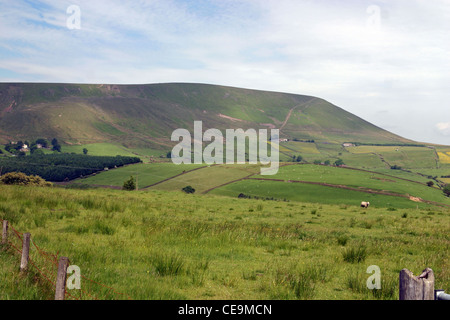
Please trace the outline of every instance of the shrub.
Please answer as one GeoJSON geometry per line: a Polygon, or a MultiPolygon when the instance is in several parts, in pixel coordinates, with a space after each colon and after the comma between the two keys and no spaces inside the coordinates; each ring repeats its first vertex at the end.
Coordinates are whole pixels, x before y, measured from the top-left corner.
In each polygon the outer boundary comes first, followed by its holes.
{"type": "Polygon", "coordinates": [[[10,172],[0,177],[0,181],[5,184],[8,185],[26,185],[39,186],[43,186],[47,187],[52,186],[52,183],[46,181],[40,177],[39,176],[31,175],[29,176],[21,172],[10,172]]]}
{"type": "Polygon", "coordinates": [[[195,193],[195,189],[190,186],[187,186],[183,188],[182,191],[184,191],[184,192],[189,194],[194,193],[195,193]]]}

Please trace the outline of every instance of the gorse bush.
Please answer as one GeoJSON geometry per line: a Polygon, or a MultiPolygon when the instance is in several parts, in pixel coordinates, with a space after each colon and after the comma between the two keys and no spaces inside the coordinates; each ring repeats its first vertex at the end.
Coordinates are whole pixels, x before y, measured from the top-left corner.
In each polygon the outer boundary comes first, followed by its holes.
{"type": "Polygon", "coordinates": [[[9,185],[20,185],[41,186],[48,187],[52,186],[52,183],[46,181],[40,177],[39,176],[31,175],[29,176],[23,173],[19,172],[10,172],[0,177],[0,181],[4,184],[9,185]]]}

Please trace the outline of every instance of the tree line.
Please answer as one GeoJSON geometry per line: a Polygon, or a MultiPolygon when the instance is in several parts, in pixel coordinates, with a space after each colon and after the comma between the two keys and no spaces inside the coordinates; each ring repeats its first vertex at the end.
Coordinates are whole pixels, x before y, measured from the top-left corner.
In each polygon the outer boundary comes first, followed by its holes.
{"type": "Polygon", "coordinates": [[[34,154],[24,157],[0,157],[0,175],[10,172],[21,172],[30,175],[37,175],[48,181],[59,182],[71,180],[92,174],[106,169],[110,169],[123,166],[129,164],[141,163],[141,159],[137,157],[121,156],[90,156],[86,155],[57,153],[58,154],[34,154]]]}

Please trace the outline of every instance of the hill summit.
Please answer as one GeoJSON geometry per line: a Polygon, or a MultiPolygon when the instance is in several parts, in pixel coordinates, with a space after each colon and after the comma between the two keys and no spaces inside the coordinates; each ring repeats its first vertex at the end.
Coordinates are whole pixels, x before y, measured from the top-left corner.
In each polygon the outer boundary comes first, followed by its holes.
{"type": "Polygon", "coordinates": [[[0,139],[3,143],[10,140],[19,140],[57,137],[61,141],[68,144],[108,143],[120,143],[128,147],[150,147],[160,149],[166,149],[174,144],[170,140],[171,133],[178,128],[192,129],[195,120],[202,120],[204,129],[215,128],[220,130],[242,128],[266,129],[275,128],[280,129],[280,139],[307,141],[312,140],[333,143],[355,142],[377,144],[402,144],[414,142],[384,130],[320,98],[303,95],[255,90],[215,85],[179,83],[136,85],[76,84],[22,83],[1,83],[0,88],[0,139]]]}

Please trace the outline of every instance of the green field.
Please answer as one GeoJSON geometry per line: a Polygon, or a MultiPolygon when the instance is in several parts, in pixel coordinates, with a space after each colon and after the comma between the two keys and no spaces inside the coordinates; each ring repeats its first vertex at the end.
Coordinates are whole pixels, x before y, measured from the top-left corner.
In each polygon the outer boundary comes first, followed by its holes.
{"type": "Polygon", "coordinates": [[[144,149],[130,149],[125,147],[118,144],[108,143],[93,143],[95,144],[73,145],[64,145],[61,150],[66,153],[74,153],[81,154],[83,153],[83,149],[87,149],[89,155],[106,156],[114,156],[118,155],[127,156],[138,156],[142,158],[146,163],[150,158],[157,159],[162,155],[165,156],[167,152],[152,149],[148,148],[144,149]]]}
{"type": "Polygon", "coordinates": [[[353,154],[375,154],[381,157],[390,165],[395,165],[406,168],[435,168],[439,162],[434,149],[425,147],[397,146],[360,146],[356,147],[348,147],[347,150],[353,154]]]}
{"type": "MultiPolygon", "coordinates": [[[[83,299],[124,299],[128,296],[134,299],[328,299],[398,299],[398,273],[405,267],[418,274],[427,266],[434,270],[437,288],[450,288],[449,258],[450,210],[438,208],[414,209],[375,208],[363,209],[355,205],[336,205],[241,199],[208,195],[188,195],[180,192],[150,191],[130,192],[103,189],[85,190],[8,186],[0,186],[0,218],[7,219],[16,230],[31,233],[33,242],[47,252],[69,257],[72,264],[79,266],[83,276],[112,288],[123,295],[112,294],[102,286],[90,286],[88,281],[82,281],[82,289],[89,292],[92,296],[84,295],[83,299]],[[382,273],[382,289],[373,291],[366,288],[367,268],[370,264],[379,266],[382,273]]],[[[30,274],[19,279],[17,268],[20,257],[8,251],[0,251],[0,289],[2,299],[51,299],[51,286],[30,274]]],[[[37,253],[32,245],[31,257],[37,253]]],[[[260,182],[248,180],[250,184],[260,182]]]]}
{"type": "Polygon", "coordinates": [[[175,176],[184,172],[184,171],[188,171],[205,166],[203,165],[183,165],[185,164],[175,165],[172,163],[153,163],[151,164],[139,164],[131,166],[127,166],[105,172],[86,178],[77,180],[73,183],[80,184],[122,187],[123,183],[131,177],[129,176],[137,177],[138,187],[140,188],[144,188],[168,178],[175,176]]]}
{"type": "MultiPolygon", "coordinates": [[[[355,188],[363,188],[378,191],[384,191],[402,194],[422,198],[428,200],[450,204],[450,199],[443,194],[439,189],[427,187],[425,183],[412,183],[411,181],[400,179],[390,175],[376,174],[376,173],[329,166],[305,165],[291,165],[282,167],[277,174],[269,177],[270,179],[293,180],[324,183],[336,185],[343,185],[355,188]]],[[[273,188],[273,192],[274,196],[280,188],[273,188]]],[[[265,178],[262,176],[254,176],[254,178],[265,178]]]]}
{"type": "Polygon", "coordinates": [[[363,201],[369,201],[373,207],[382,208],[421,208],[434,207],[427,204],[421,203],[417,203],[401,197],[373,194],[363,192],[324,186],[297,183],[279,182],[250,179],[225,186],[214,190],[212,194],[234,197],[236,197],[241,193],[254,197],[258,197],[262,199],[272,199],[280,201],[290,201],[323,204],[348,205],[358,206],[363,201]]]}
{"type": "Polygon", "coordinates": [[[208,192],[235,197],[241,193],[249,192],[249,195],[297,201],[316,202],[322,202],[336,204],[354,204],[370,197],[374,197],[379,200],[371,203],[378,206],[397,206],[396,202],[400,202],[399,207],[417,207],[417,203],[400,197],[414,197],[429,201],[450,205],[450,200],[438,187],[429,187],[425,184],[431,179],[416,174],[398,170],[380,169],[376,171],[354,170],[350,168],[304,164],[285,163],[281,165],[277,174],[270,176],[261,176],[259,165],[217,165],[213,166],[199,165],[182,165],[178,166],[171,163],[155,163],[134,165],[108,171],[83,179],[74,181],[79,184],[121,187],[130,176],[138,177],[139,189],[144,188],[156,183],[162,182],[151,187],[153,189],[171,191],[179,191],[183,188],[190,185],[199,193],[208,192]],[[322,183],[334,185],[336,188],[308,184],[301,186],[296,183],[285,184],[274,181],[264,181],[264,192],[258,189],[254,190],[248,186],[256,186],[253,182],[239,181],[243,179],[260,179],[322,183]],[[391,194],[401,196],[394,200],[385,194],[391,194]],[[322,199],[324,193],[331,193],[327,199],[322,199]],[[341,185],[353,190],[339,189],[341,185]],[[310,188],[306,193],[302,190],[310,188]],[[383,194],[369,194],[370,192],[383,194]],[[191,170],[202,167],[198,170],[191,170]]]}
{"type": "Polygon", "coordinates": [[[180,190],[184,187],[190,185],[195,189],[197,193],[201,193],[229,182],[240,179],[252,174],[259,173],[259,165],[219,165],[217,166],[212,166],[188,173],[152,187],[152,188],[162,190],[180,190]]]}

